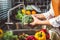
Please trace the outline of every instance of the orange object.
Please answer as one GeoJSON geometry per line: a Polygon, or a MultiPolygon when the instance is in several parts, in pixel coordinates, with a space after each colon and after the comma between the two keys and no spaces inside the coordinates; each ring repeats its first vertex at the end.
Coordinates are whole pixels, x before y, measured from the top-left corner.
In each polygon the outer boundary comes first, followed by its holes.
{"type": "Polygon", "coordinates": [[[35,12],[33,9],[32,14],[36,14],[36,10],[35,12]]]}
{"type": "Polygon", "coordinates": [[[27,15],[30,15],[31,13],[28,9],[26,12],[27,15]]]}
{"type": "Polygon", "coordinates": [[[60,15],[60,0],[52,0],[52,4],[55,16],[55,17],[59,15],[60,15]]]}

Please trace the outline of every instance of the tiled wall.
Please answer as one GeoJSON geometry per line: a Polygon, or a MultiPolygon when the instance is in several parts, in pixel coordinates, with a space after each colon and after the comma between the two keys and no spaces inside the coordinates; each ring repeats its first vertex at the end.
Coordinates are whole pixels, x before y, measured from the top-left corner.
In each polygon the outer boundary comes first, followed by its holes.
{"type": "Polygon", "coordinates": [[[25,5],[34,5],[38,6],[41,10],[43,12],[45,12],[49,10],[50,2],[52,0],[14,0],[14,3],[16,3],[12,5],[15,5],[17,3],[23,3],[23,1],[25,5]]]}
{"type": "Polygon", "coordinates": [[[7,12],[11,7],[11,0],[0,0],[0,21],[3,20],[5,20],[7,17],[7,12]]]}
{"type": "Polygon", "coordinates": [[[31,0],[29,1],[25,0],[25,4],[29,4],[28,5],[32,3],[32,4],[37,6],[42,10],[40,11],[45,12],[49,10],[50,2],[52,0],[31,0]]]}

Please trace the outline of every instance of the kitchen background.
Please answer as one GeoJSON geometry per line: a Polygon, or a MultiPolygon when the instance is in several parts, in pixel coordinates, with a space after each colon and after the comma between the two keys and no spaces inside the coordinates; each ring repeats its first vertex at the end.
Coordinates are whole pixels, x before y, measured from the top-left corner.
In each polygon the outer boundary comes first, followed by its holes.
{"type": "MultiPolygon", "coordinates": [[[[50,1],[52,0],[0,0],[0,27],[4,27],[5,25],[6,20],[7,22],[7,13],[9,9],[19,4],[32,5],[38,6],[40,8],[41,12],[41,13],[46,12],[49,10],[50,6],[50,1]]],[[[15,14],[17,10],[15,10],[11,13],[14,15],[15,14]]],[[[12,19],[11,18],[11,20],[12,20],[12,19]]]]}
{"type": "MultiPolygon", "coordinates": [[[[18,8],[14,9],[18,4],[24,4],[25,7],[28,5],[30,5],[30,8],[31,8],[31,5],[34,5],[35,8],[37,6],[38,7],[38,10],[40,8],[40,12],[38,12],[36,10],[33,9],[33,10],[26,10],[26,9],[24,9],[26,14],[26,11],[30,11],[30,14],[32,14],[32,11],[34,10],[35,12],[40,14],[40,13],[43,13],[49,11],[50,8],[50,2],[51,2],[51,0],[0,0],[0,40],[17,40],[18,39],[18,40],[25,40],[25,39],[28,39],[29,40],[31,38],[31,40],[37,40],[34,38],[37,37],[38,38],[38,40],[42,39],[41,40],[60,40],[60,36],[58,31],[53,28],[52,28],[52,26],[48,26],[48,25],[35,25],[35,26],[31,26],[31,25],[29,25],[29,23],[28,23],[28,25],[24,25],[24,23],[27,23],[25,18],[27,18],[27,20],[33,19],[26,16],[26,15],[23,15],[23,13],[22,13],[22,9],[21,9],[23,6],[20,6],[18,8]],[[11,10],[12,7],[14,9],[13,11],[9,12],[9,10],[11,10]],[[22,19],[22,17],[24,18],[24,20],[20,21],[22,19]],[[8,16],[8,12],[12,14],[9,14],[9,16],[8,16]],[[43,28],[46,28],[46,29],[43,29],[43,28]],[[22,14],[23,16],[21,17],[22,14]],[[18,18],[20,19],[19,21],[18,18]],[[23,21],[23,23],[21,23],[23,21]],[[35,36],[36,33],[36,36],[35,36]],[[13,39],[16,38],[16,39],[13,39]],[[42,34],[40,35],[40,34],[42,34]],[[42,36],[42,35],[44,35],[42,36]],[[27,36],[25,37],[25,36],[27,36]],[[14,8],[13,7],[14,7],[14,8]],[[17,16],[18,16],[18,17],[17,16]],[[26,16],[26,17],[25,16],[26,16]],[[17,18],[16,18],[17,17],[17,18]],[[25,17],[25,18],[24,18],[25,17]],[[25,21],[24,21],[25,20],[25,21]],[[51,29],[52,28],[52,29],[51,29]]],[[[29,12],[28,12],[29,13],[29,12]]],[[[28,21],[29,22],[29,21],[28,21]]]]}

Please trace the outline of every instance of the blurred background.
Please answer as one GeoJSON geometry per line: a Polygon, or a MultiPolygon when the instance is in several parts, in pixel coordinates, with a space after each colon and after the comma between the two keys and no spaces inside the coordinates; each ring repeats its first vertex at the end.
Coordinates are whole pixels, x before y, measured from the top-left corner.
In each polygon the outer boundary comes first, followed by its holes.
{"type": "MultiPolygon", "coordinates": [[[[5,23],[7,20],[7,13],[9,9],[19,4],[23,4],[24,3],[26,5],[35,5],[39,7],[41,11],[41,13],[46,12],[49,10],[50,6],[50,4],[51,0],[0,0],[0,27],[4,27],[5,23]]],[[[13,16],[16,12],[16,10],[15,10],[12,12],[13,16]]]]}

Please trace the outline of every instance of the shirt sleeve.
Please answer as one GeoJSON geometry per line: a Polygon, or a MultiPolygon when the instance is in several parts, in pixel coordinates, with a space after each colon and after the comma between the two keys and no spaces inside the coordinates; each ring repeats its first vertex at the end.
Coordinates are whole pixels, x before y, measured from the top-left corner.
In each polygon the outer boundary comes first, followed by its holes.
{"type": "Polygon", "coordinates": [[[49,20],[50,24],[54,27],[59,27],[60,25],[60,15],[54,18],[50,19],[49,20]]]}
{"type": "Polygon", "coordinates": [[[42,14],[44,15],[46,19],[49,19],[54,17],[54,12],[52,6],[52,4],[50,4],[50,10],[47,12],[42,14]]]}

